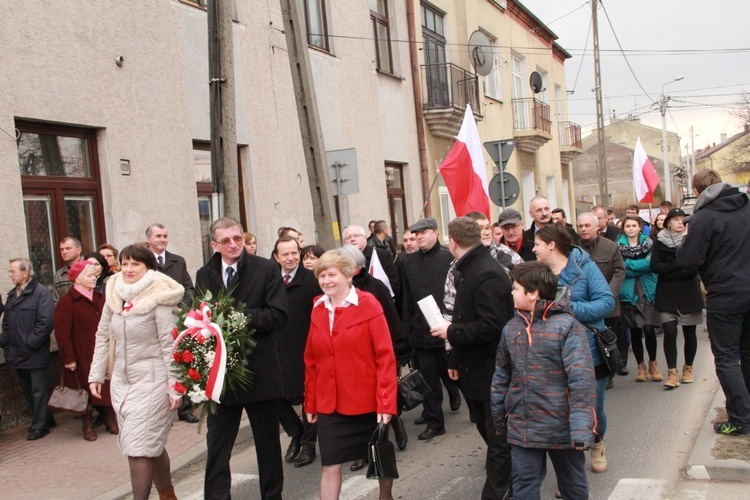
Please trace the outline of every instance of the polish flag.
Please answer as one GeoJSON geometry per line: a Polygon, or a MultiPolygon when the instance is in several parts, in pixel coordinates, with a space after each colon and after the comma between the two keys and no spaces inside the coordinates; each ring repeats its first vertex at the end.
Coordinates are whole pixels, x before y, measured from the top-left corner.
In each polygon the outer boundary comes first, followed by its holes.
{"type": "Polygon", "coordinates": [[[374,247],[373,250],[369,270],[369,274],[378,279],[384,283],[388,289],[392,297],[396,296],[393,291],[388,277],[380,261],[377,250],[374,247]]]}
{"type": "Polygon", "coordinates": [[[633,180],[636,200],[640,202],[649,203],[653,202],[653,195],[656,188],[659,183],[659,179],[651,162],[643,148],[639,137],[638,136],[633,158],[633,180]]]}
{"type": "Polygon", "coordinates": [[[482,148],[477,128],[471,107],[467,104],[461,128],[452,148],[438,169],[444,180],[457,215],[463,216],[472,211],[478,211],[489,217],[490,211],[486,172],[482,148]]]}

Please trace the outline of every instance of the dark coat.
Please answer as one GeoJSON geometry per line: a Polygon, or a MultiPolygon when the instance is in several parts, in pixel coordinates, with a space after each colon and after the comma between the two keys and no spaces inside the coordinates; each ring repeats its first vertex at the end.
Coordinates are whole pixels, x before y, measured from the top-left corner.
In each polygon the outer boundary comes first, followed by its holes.
{"type": "Polygon", "coordinates": [[[525,262],[536,261],[537,259],[536,255],[533,251],[534,243],[534,239],[532,235],[531,240],[526,240],[525,235],[521,237],[521,246],[517,251],[515,245],[511,245],[506,242],[504,237],[501,240],[501,242],[516,252],[525,262]]]}
{"type": "Polygon", "coordinates": [[[456,292],[452,318],[453,322],[448,328],[448,340],[453,348],[451,354],[458,361],[459,383],[467,400],[490,402],[490,388],[495,368],[495,356],[503,328],[513,315],[513,303],[510,280],[502,268],[483,245],[479,244],[457,261],[454,276],[456,292]]]}
{"type": "Polygon", "coordinates": [[[430,328],[419,307],[417,302],[431,294],[440,308],[444,312],[443,298],[447,273],[453,257],[447,249],[436,242],[434,246],[426,252],[418,251],[410,255],[404,263],[403,304],[403,322],[414,347],[418,349],[445,349],[445,344],[442,339],[434,337],[430,334],[430,328]]]}
{"type": "MultiPolygon", "coordinates": [[[[626,276],[626,272],[623,258],[618,245],[599,235],[590,243],[581,240],[581,248],[589,253],[590,259],[595,263],[610,286],[613,297],[617,298],[626,276]]],[[[619,300],[615,300],[615,307],[614,311],[609,317],[620,317],[620,304],[619,300]]]]}
{"type": "Polygon", "coordinates": [[[587,335],[581,324],[574,319],[564,304],[539,299],[533,313],[520,311],[505,326],[497,351],[496,368],[492,383],[491,405],[493,421],[500,434],[507,435],[507,443],[526,448],[569,449],[575,446],[591,446],[594,440],[596,389],[592,359],[589,353],[587,335]]]}
{"type": "MultiPolygon", "coordinates": [[[[89,374],[93,357],[96,340],[96,334],[106,298],[100,293],[94,290],[92,300],[88,299],[75,288],[71,287],[68,293],[61,297],[55,310],[54,317],[55,336],[60,354],[61,365],[76,362],[76,373],[64,369],[64,382],[66,386],[77,388],[79,383],[82,388],[88,389],[89,374]],[[76,374],[78,379],[76,383],[76,374]]],[[[109,380],[103,386],[102,399],[91,400],[94,405],[112,406],[109,391],[109,380]]]]}
{"type": "MultiPolygon", "coordinates": [[[[254,337],[257,343],[249,359],[249,368],[253,373],[253,383],[250,389],[226,390],[223,404],[230,406],[268,400],[281,397],[283,393],[281,370],[276,339],[279,331],[287,323],[288,309],[287,297],[277,264],[267,259],[249,254],[243,251],[238,262],[238,282],[231,295],[238,303],[244,304],[244,311],[249,319],[249,327],[255,330],[254,337]]],[[[205,266],[198,270],[196,278],[197,290],[200,294],[207,290],[215,296],[226,291],[222,277],[221,255],[217,251],[205,266]]]]}
{"type": "Polygon", "coordinates": [[[192,280],[187,270],[186,261],[181,256],[165,251],[165,261],[163,269],[157,266],[157,270],[165,274],[183,286],[185,291],[182,302],[192,307],[192,301],[195,291],[192,280]]]}
{"type": "Polygon", "coordinates": [[[378,279],[372,276],[363,268],[360,272],[353,277],[352,284],[358,289],[371,293],[378,301],[383,309],[390,333],[394,351],[397,360],[404,363],[410,360],[413,356],[413,350],[411,346],[411,342],[405,331],[403,324],[388,290],[386,286],[378,279]]]}
{"type": "MultiPolygon", "coordinates": [[[[313,272],[299,265],[293,278],[285,288],[287,299],[289,305],[288,320],[285,326],[278,331],[277,338],[279,357],[283,382],[283,395],[293,405],[301,404],[304,393],[304,376],[305,372],[304,359],[304,353],[310,326],[310,318],[315,298],[323,293],[313,272]]],[[[280,273],[278,279],[282,279],[280,273]]]]}
{"type": "Polygon", "coordinates": [[[747,277],[750,269],[750,196],[726,184],[709,186],[699,197],[688,223],[688,232],[677,252],[678,263],[685,272],[699,272],[707,293],[707,311],[723,313],[738,313],[750,310],[750,281],[747,277]]]}
{"type": "Polygon", "coordinates": [[[616,226],[608,223],[604,232],[599,234],[613,242],[617,242],[618,239],[622,231],[616,226]]]}
{"type": "Polygon", "coordinates": [[[54,304],[52,296],[49,290],[33,277],[18,298],[14,289],[7,294],[4,315],[2,321],[2,333],[0,333],[0,345],[4,350],[6,362],[9,367],[19,369],[34,369],[47,368],[49,364],[51,330],[54,326],[54,304]]]}
{"type": "Polygon", "coordinates": [[[0,293],[0,317],[2,317],[2,315],[5,309],[5,307],[2,300],[2,296],[0,293]]]}
{"type": "Polygon", "coordinates": [[[676,248],[671,248],[655,239],[652,249],[650,266],[653,272],[659,276],[656,287],[654,305],[656,310],[661,312],[686,313],[701,311],[705,306],[697,272],[689,273],[684,271],[678,263],[676,256],[676,248]]]}
{"type": "Polygon", "coordinates": [[[395,297],[401,294],[401,284],[399,280],[399,275],[390,253],[384,250],[374,248],[368,245],[362,252],[366,260],[365,268],[369,270],[373,251],[377,251],[379,259],[384,271],[388,277],[395,297]]]}

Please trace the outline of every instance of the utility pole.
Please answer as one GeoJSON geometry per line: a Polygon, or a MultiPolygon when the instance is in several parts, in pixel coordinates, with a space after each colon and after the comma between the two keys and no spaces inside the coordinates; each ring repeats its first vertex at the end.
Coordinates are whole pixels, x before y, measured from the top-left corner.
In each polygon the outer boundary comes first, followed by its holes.
{"type": "Polygon", "coordinates": [[[692,126],[690,127],[691,145],[691,159],[690,157],[691,162],[689,170],[688,185],[688,194],[692,196],[692,188],[693,190],[692,181],[692,177],[695,173],[695,159],[694,136],[694,127],[692,126]]]}
{"type": "Polygon", "coordinates": [[[669,151],[666,124],[666,115],[668,108],[668,103],[671,98],[665,95],[664,87],[670,84],[684,79],[684,76],[678,76],[663,85],[660,99],[658,104],[662,119],[662,140],[663,162],[665,193],[665,200],[672,201],[672,181],[668,155],[669,151]]]}
{"type": "Polygon", "coordinates": [[[329,171],[326,159],[326,152],[321,128],[310,63],[305,25],[296,0],[280,0],[286,38],[288,54],[298,114],[299,124],[306,162],[318,244],[327,249],[337,248],[340,237],[340,232],[330,193],[331,188],[329,171]]]}
{"type": "Polygon", "coordinates": [[[598,25],[598,18],[597,14],[598,0],[592,0],[592,20],[593,36],[594,56],[595,88],[597,119],[598,162],[597,167],[600,197],[601,201],[600,203],[605,209],[609,208],[608,183],[607,177],[604,120],[602,97],[602,89],[599,48],[598,25]]]}
{"type": "Polygon", "coordinates": [[[208,28],[210,110],[211,144],[212,199],[214,220],[225,215],[240,220],[239,183],[237,156],[235,94],[233,56],[232,0],[209,0],[207,6],[208,28]]]}

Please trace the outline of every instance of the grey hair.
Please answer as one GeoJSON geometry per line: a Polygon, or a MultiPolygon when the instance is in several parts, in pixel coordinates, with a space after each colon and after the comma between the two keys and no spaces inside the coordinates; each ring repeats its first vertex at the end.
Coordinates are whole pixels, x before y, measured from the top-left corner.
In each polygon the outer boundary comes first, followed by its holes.
{"type": "Polygon", "coordinates": [[[78,248],[82,248],[82,244],[80,240],[74,237],[70,236],[67,236],[61,240],[61,244],[70,241],[74,246],[78,248]]]}
{"type": "Polygon", "coordinates": [[[366,233],[363,227],[358,225],[349,225],[351,226],[347,226],[344,230],[344,234],[345,236],[350,229],[353,231],[358,230],[359,235],[364,236],[366,236],[366,233]]]}
{"type": "Polygon", "coordinates": [[[210,229],[210,233],[213,241],[216,241],[215,234],[218,229],[226,229],[234,227],[237,227],[241,230],[239,231],[245,233],[240,222],[233,218],[229,217],[223,217],[216,220],[211,224],[210,229]]]}
{"type": "Polygon", "coordinates": [[[582,218],[586,217],[590,217],[592,220],[594,225],[598,225],[598,217],[591,212],[585,212],[579,215],[577,220],[580,225],[580,223],[582,218]]]}
{"type": "Polygon", "coordinates": [[[145,233],[147,237],[150,237],[154,228],[163,229],[161,230],[166,230],[166,227],[162,224],[158,223],[154,223],[156,224],[153,224],[148,227],[147,228],[145,233]]]}
{"type": "Polygon", "coordinates": [[[354,261],[358,269],[365,267],[366,259],[364,255],[356,246],[352,245],[344,245],[340,248],[342,252],[350,256],[354,261]]]}
{"type": "Polygon", "coordinates": [[[29,279],[35,275],[32,262],[28,259],[23,257],[11,258],[9,262],[11,264],[18,262],[19,264],[19,269],[23,271],[28,271],[29,275],[29,279]]]}

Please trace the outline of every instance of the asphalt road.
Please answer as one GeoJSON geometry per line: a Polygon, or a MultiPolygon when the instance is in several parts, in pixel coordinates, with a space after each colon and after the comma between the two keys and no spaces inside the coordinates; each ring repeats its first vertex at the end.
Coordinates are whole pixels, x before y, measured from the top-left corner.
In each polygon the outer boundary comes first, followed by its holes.
{"type": "MultiPolygon", "coordinates": [[[[650,498],[685,498],[677,492],[686,487],[683,471],[701,424],[718,387],[706,333],[699,327],[698,355],[694,365],[695,383],[681,386],[673,390],[665,390],[661,383],[650,382],[638,383],[634,380],[634,361],[631,353],[629,363],[632,375],[615,378],[615,388],[607,392],[606,412],[608,417],[608,428],[605,439],[608,449],[609,469],[606,473],[588,475],[592,499],[621,498],[647,498],[650,485],[658,484],[661,493],[650,498]],[[640,493],[622,495],[634,489],[640,493]]],[[[419,408],[403,415],[410,441],[405,451],[396,453],[401,477],[394,485],[394,497],[404,499],[466,499],[479,498],[484,480],[484,459],[486,447],[470,420],[464,404],[459,412],[452,412],[446,407],[446,434],[428,442],[417,441],[416,436],[424,428],[413,425],[420,412],[419,408]]],[[[232,467],[236,488],[234,498],[259,498],[255,452],[250,441],[236,446],[232,461],[232,467]]],[[[285,480],[284,497],[294,499],[313,499],[318,497],[320,466],[318,460],[311,465],[298,470],[288,463],[284,465],[285,480]]],[[[363,471],[351,474],[346,463],[341,499],[377,499],[377,481],[366,480],[363,471]]],[[[202,498],[203,463],[199,462],[174,474],[176,490],[180,498],[202,498]]],[[[554,473],[550,463],[541,498],[553,499],[556,487],[554,473]]],[[[659,337],[659,365],[666,372],[662,349],[662,337],[659,337]]],[[[289,439],[282,435],[282,452],[286,449],[289,439]]],[[[682,365],[682,346],[680,341],[679,369],[682,365]]]]}

